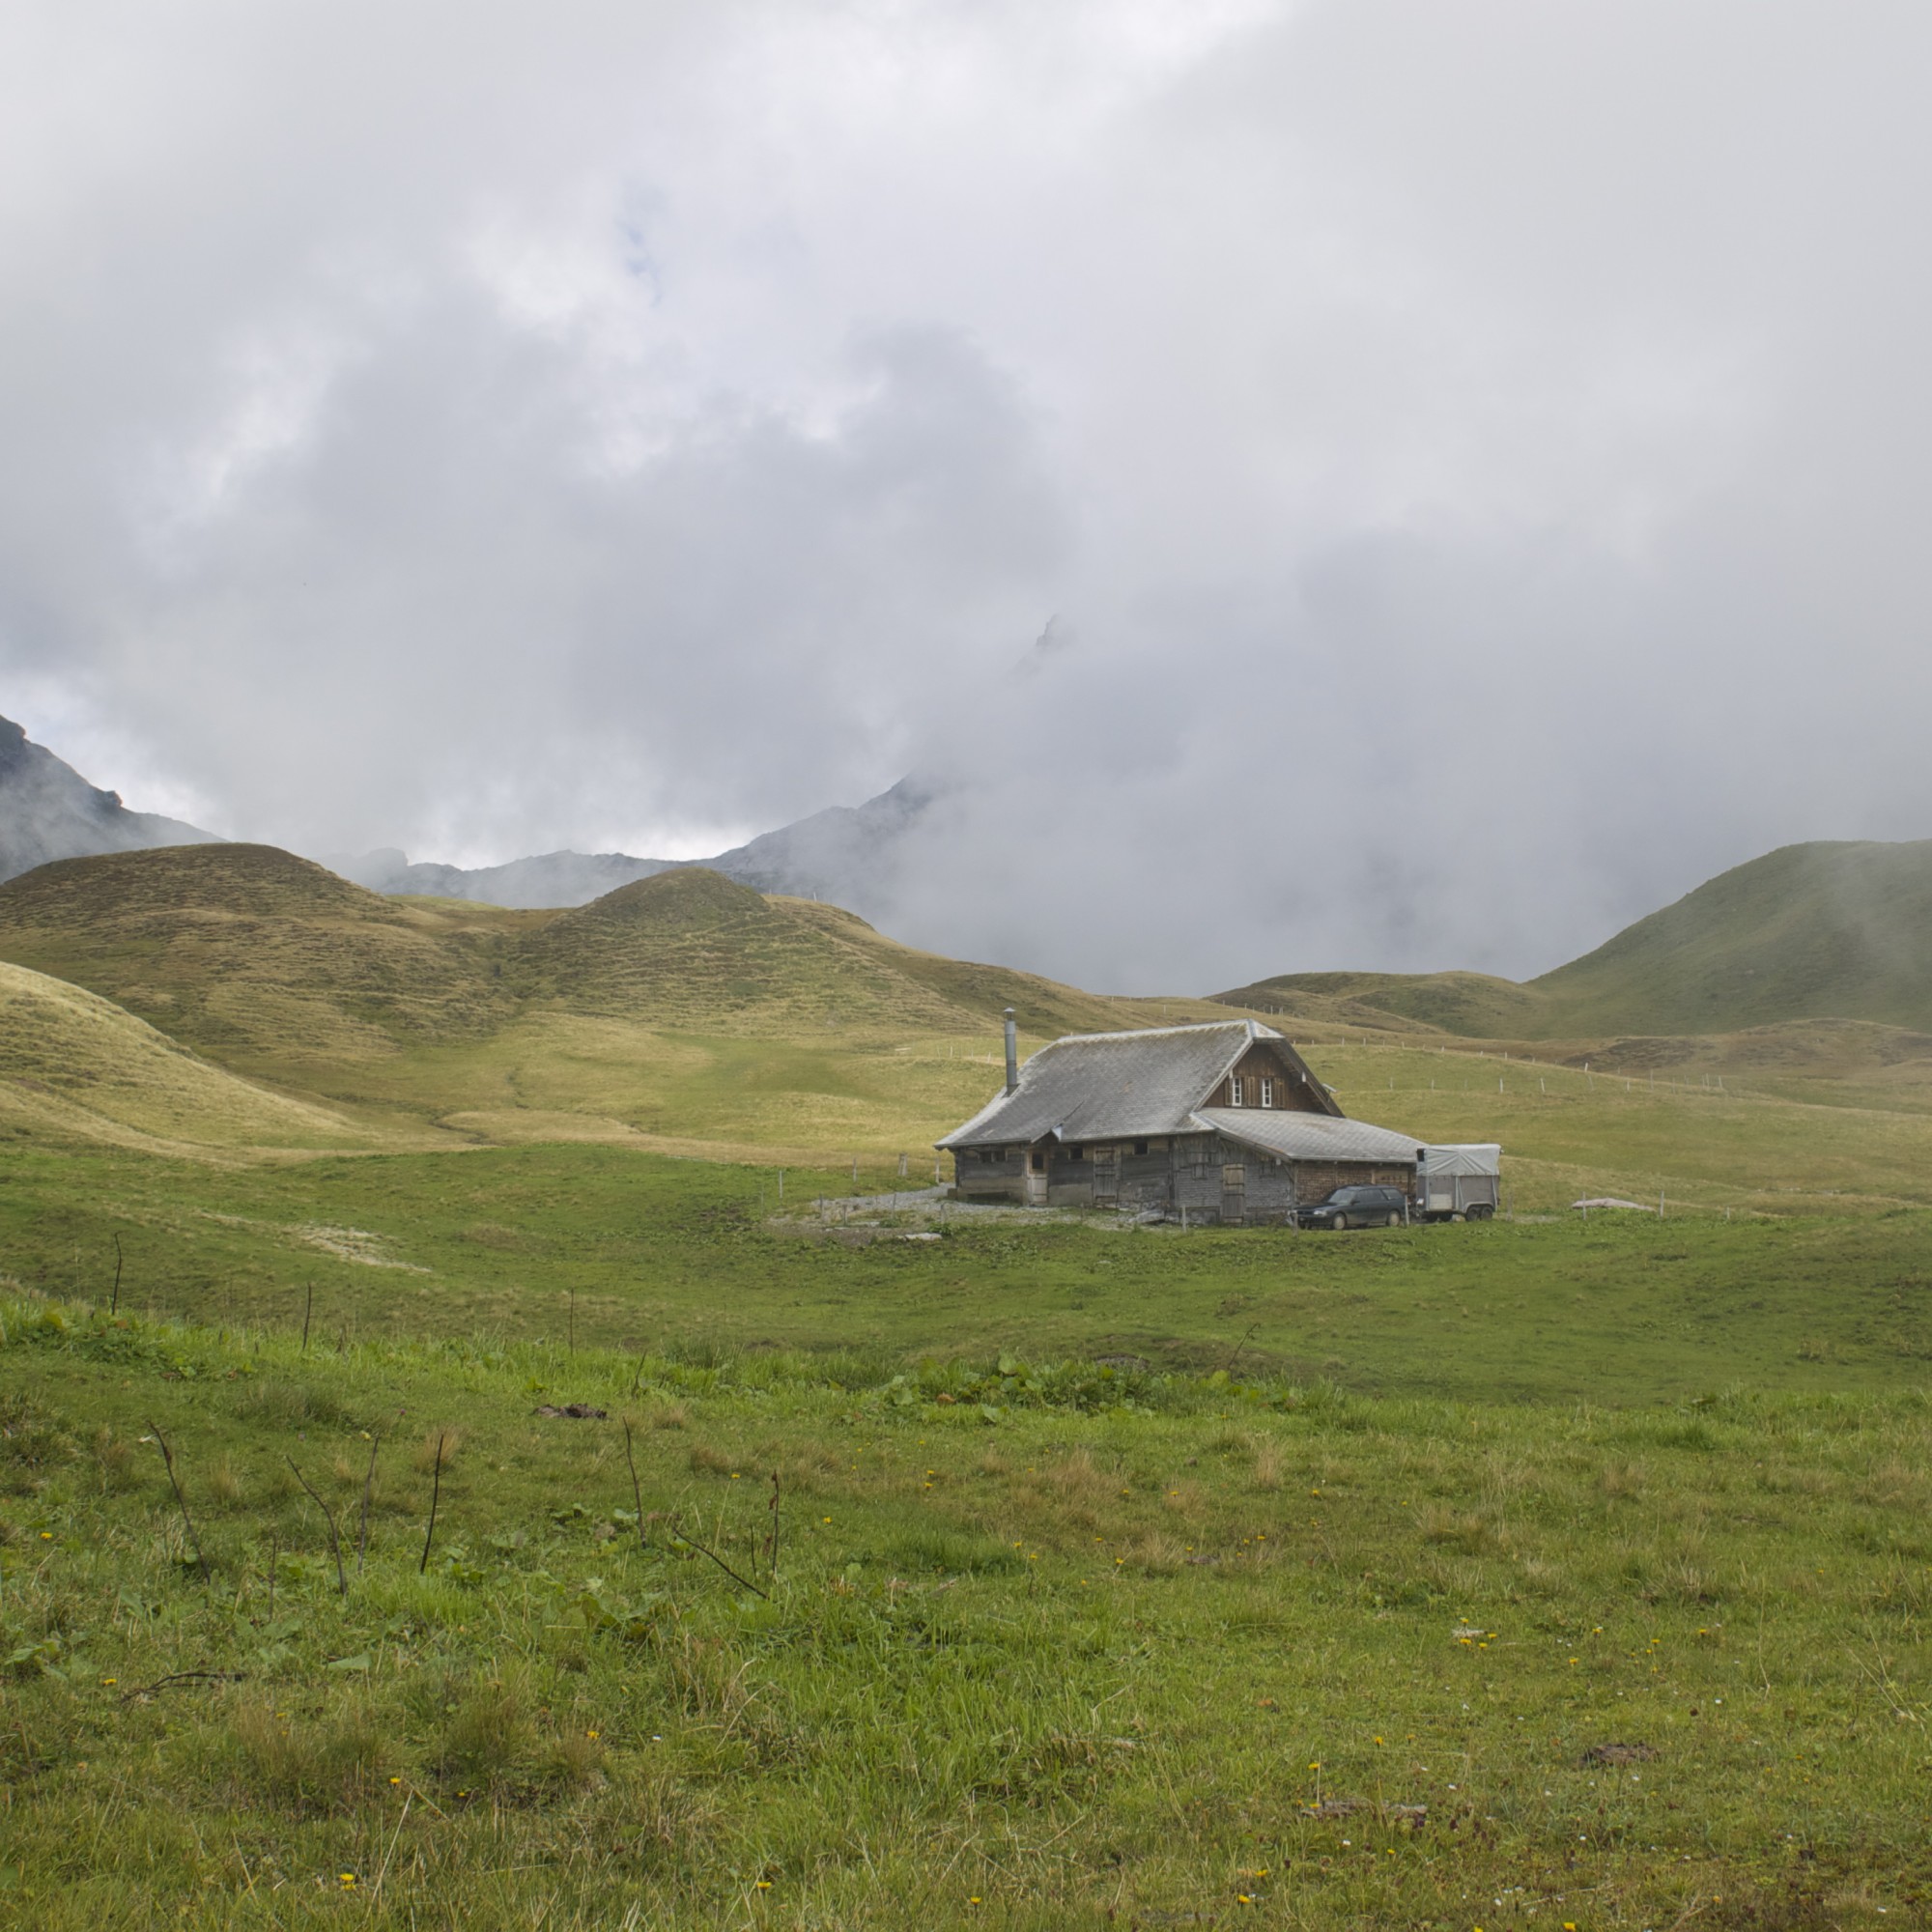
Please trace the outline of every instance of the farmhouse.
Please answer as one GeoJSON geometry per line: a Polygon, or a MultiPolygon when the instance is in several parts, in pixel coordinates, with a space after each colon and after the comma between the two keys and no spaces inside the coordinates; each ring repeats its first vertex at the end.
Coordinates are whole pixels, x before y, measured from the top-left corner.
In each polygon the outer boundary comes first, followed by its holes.
{"type": "Polygon", "coordinates": [[[1017,1065],[1014,1023],[1008,1012],[1006,1089],[974,1118],[935,1145],[955,1158],[954,1193],[963,1200],[1159,1211],[1224,1223],[1280,1221],[1344,1184],[1369,1182],[1414,1189],[1419,1144],[1388,1129],[1350,1120],[1282,1034],[1246,1020],[1062,1037],[1017,1065]]]}

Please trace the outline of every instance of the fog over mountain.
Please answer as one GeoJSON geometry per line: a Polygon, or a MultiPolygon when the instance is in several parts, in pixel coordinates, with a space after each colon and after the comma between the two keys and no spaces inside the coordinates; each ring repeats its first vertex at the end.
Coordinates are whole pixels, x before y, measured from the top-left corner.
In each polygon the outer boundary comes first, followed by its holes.
{"type": "Polygon", "coordinates": [[[900,901],[906,852],[931,796],[916,780],[905,780],[859,808],[833,807],[719,854],[681,863],[617,853],[586,854],[567,850],[528,857],[498,866],[468,868],[410,860],[395,847],[323,861],[344,876],[378,892],[473,899],[511,907],[535,908],[579,905],[631,882],[684,864],[706,866],[761,892],[823,898],[867,916],[890,917],[900,901]]]}
{"type": "Polygon", "coordinates": [[[495,868],[559,851],[762,863],[755,834],[864,851],[869,916],[900,938],[1110,988],[1223,985],[1316,966],[1542,971],[1734,863],[1793,840],[1932,834],[1922,720],[1932,708],[1932,583],[1916,560],[1926,514],[1932,269],[1918,241],[1932,185],[1932,14],[1903,1],[1034,0],[378,7],[367,0],[247,10],[185,0],[167,9],[17,9],[0,82],[0,694],[36,739],[156,810],[315,855],[396,848],[440,867],[495,868]],[[924,804],[880,831],[818,813],[879,798],[908,773],[924,804]]]}
{"type": "Polygon", "coordinates": [[[20,725],[0,717],[0,880],[15,876],[51,860],[185,843],[217,842],[216,836],[165,816],[128,810],[117,793],[95,787],[48,750],[29,741],[20,725]]]}

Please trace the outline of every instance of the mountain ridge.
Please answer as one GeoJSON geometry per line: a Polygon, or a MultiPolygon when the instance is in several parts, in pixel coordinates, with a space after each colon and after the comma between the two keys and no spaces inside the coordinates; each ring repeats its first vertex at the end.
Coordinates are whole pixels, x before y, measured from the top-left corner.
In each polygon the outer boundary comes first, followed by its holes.
{"type": "Polygon", "coordinates": [[[95,786],[50,751],[29,739],[22,725],[0,716],[0,880],[15,877],[40,866],[63,859],[178,844],[220,842],[218,836],[166,816],[128,810],[117,792],[95,786]]]}
{"type": "Polygon", "coordinates": [[[474,868],[412,860],[393,846],[352,856],[324,856],[318,861],[351,881],[386,895],[442,897],[527,910],[580,907],[621,888],[670,870],[706,869],[766,894],[828,900],[866,914],[878,914],[890,901],[881,885],[896,865],[892,844],[914,825],[937,794],[923,780],[912,775],[857,807],[829,807],[707,859],[672,861],[617,853],[587,854],[566,849],[474,868]]]}

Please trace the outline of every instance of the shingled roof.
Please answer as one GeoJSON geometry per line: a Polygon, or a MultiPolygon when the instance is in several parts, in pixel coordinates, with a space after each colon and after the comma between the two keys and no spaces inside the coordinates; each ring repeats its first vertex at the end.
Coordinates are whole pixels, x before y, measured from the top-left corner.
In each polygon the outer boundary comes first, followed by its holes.
{"type": "Polygon", "coordinates": [[[941,1150],[1011,1143],[1026,1145],[1049,1138],[1074,1142],[1208,1131],[1224,1112],[1243,1120],[1247,1110],[1219,1110],[1212,1123],[1198,1111],[1254,1043],[1266,1039],[1290,1066],[1303,1075],[1322,1110],[1321,1117],[1285,1111],[1257,1118],[1308,1121],[1342,1114],[1339,1106],[1281,1034],[1252,1019],[1063,1037],[1037,1050],[1020,1070],[1016,1092],[999,1094],[974,1118],[935,1144],[941,1150]]]}

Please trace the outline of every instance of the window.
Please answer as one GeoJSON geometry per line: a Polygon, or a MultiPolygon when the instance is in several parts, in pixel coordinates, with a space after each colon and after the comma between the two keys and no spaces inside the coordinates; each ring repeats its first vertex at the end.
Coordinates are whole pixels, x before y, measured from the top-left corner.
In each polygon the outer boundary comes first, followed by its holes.
{"type": "Polygon", "coordinates": [[[1138,1156],[1145,1156],[1149,1151],[1149,1142],[1143,1138],[1133,1141],[1133,1153],[1138,1156]]]}
{"type": "Polygon", "coordinates": [[[1231,1076],[1229,1083],[1230,1099],[1229,1104],[1234,1107],[1240,1107],[1243,1103],[1243,1082],[1241,1076],[1237,1073],[1231,1076]]]}
{"type": "Polygon", "coordinates": [[[1272,1108],[1275,1103],[1275,1080],[1269,1076],[1262,1076],[1260,1083],[1260,1105],[1265,1109],[1272,1108]]]}
{"type": "Polygon", "coordinates": [[[1066,1157],[1070,1161],[1077,1162],[1085,1160],[1086,1149],[1081,1146],[1070,1146],[1065,1150],[1066,1157]]]}
{"type": "Polygon", "coordinates": [[[1031,1152],[1031,1167],[1034,1172],[1043,1172],[1045,1168],[1045,1154],[1042,1149],[1036,1148],[1031,1152]]]}

